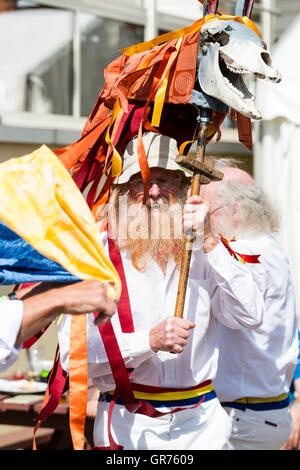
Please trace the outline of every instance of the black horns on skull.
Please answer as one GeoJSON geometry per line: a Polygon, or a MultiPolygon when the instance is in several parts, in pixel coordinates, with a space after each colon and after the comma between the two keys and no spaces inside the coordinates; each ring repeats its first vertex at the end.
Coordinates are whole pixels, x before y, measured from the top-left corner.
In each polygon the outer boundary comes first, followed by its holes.
{"type": "Polygon", "coordinates": [[[203,0],[203,16],[210,14],[216,14],[217,12],[217,11],[219,0],[203,0]]]}
{"type": "Polygon", "coordinates": [[[254,0],[237,0],[236,3],[235,11],[235,15],[238,16],[243,17],[241,16],[246,16],[250,18],[252,12],[254,0]]]}
{"type": "MultiPolygon", "coordinates": [[[[241,16],[246,16],[250,18],[252,12],[254,0],[236,0],[235,15],[238,16],[243,17],[241,16]]],[[[210,14],[216,14],[218,8],[219,0],[199,0],[203,5],[203,16],[210,14]]]]}

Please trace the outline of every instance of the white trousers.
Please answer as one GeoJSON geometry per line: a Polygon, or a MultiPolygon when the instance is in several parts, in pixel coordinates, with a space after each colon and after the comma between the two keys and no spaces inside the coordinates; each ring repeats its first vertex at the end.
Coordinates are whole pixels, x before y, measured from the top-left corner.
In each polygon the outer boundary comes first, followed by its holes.
{"type": "MultiPolygon", "coordinates": [[[[157,418],[153,418],[139,414],[130,413],[121,405],[115,405],[112,416],[111,431],[116,443],[123,446],[125,450],[229,450],[228,441],[231,429],[231,420],[219,403],[218,399],[213,399],[199,405],[197,408],[184,410],[157,418]]],[[[94,427],[94,440],[95,446],[109,446],[107,427],[109,403],[100,401],[94,427]]]]}
{"type": "Polygon", "coordinates": [[[245,411],[229,407],[224,407],[232,421],[232,431],[230,439],[230,445],[233,450],[280,450],[290,435],[292,428],[292,418],[288,407],[276,410],[256,411],[246,409],[245,411]]]}

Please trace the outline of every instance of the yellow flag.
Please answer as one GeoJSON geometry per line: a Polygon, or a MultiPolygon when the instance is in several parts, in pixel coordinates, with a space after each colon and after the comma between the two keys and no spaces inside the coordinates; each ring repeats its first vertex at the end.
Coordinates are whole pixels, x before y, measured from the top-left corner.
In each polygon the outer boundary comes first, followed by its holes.
{"type": "Polygon", "coordinates": [[[100,233],[90,209],[72,178],[56,156],[47,146],[44,145],[31,154],[8,160],[0,165],[0,219],[12,230],[28,242],[38,251],[45,256],[57,262],[72,274],[80,279],[95,278],[111,284],[110,296],[119,298],[121,286],[118,274],[113,265],[105,254],[100,233]]]}

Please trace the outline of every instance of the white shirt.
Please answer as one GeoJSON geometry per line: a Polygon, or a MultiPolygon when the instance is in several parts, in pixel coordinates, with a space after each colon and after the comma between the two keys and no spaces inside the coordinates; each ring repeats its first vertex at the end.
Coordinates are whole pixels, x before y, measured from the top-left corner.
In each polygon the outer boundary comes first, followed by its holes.
{"type": "MultiPolygon", "coordinates": [[[[196,323],[196,327],[190,331],[190,336],[183,352],[179,355],[160,351],[156,354],[149,348],[149,330],[160,323],[169,315],[174,315],[179,277],[179,270],[174,261],[170,261],[165,276],[153,258],[149,259],[147,267],[144,271],[140,272],[133,267],[130,256],[122,251],[122,259],[130,300],[135,332],[122,334],[117,314],[112,317],[112,323],[126,366],[134,369],[130,380],[136,383],[161,387],[184,388],[195,386],[204,381],[215,377],[218,357],[216,318],[231,328],[254,328],[260,324],[263,312],[263,299],[252,278],[247,266],[234,260],[220,242],[213,251],[206,255],[199,249],[193,250],[185,303],[184,316],[196,323]]],[[[114,389],[114,381],[102,341],[97,326],[93,324],[94,316],[88,314],[88,352],[89,376],[94,378],[94,384],[103,392],[114,389]]],[[[71,316],[65,314],[59,328],[59,338],[62,367],[68,371],[68,351],[71,316]]],[[[107,249],[107,239],[103,240],[107,249]]]]}
{"type": "Polygon", "coordinates": [[[274,397],[288,392],[297,361],[298,351],[297,321],[296,316],[294,290],[288,260],[283,250],[275,239],[267,234],[253,239],[244,239],[230,243],[233,250],[242,254],[261,254],[258,264],[248,264],[252,276],[264,296],[265,312],[262,323],[258,328],[250,330],[245,329],[237,330],[232,330],[218,322],[219,343],[220,351],[218,372],[214,385],[220,401],[232,401],[244,397],[274,397]]]}
{"type": "Polygon", "coordinates": [[[14,363],[18,356],[20,348],[15,348],[15,344],[23,318],[23,302],[16,300],[12,300],[10,301],[1,301],[0,304],[0,372],[3,372],[14,363]]]}

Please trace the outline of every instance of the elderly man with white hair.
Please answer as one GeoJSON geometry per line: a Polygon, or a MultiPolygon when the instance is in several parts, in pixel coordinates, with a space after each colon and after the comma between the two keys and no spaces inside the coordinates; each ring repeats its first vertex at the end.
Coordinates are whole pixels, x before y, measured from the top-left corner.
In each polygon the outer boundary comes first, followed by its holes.
{"type": "MultiPolygon", "coordinates": [[[[231,329],[254,328],[260,324],[264,308],[261,294],[254,283],[247,265],[236,262],[210,230],[208,206],[198,197],[186,197],[191,177],[174,162],[178,152],[176,140],[151,132],[144,134],[143,140],[150,170],[150,181],[146,201],[143,205],[144,187],[137,157],[137,138],[129,142],[124,153],[123,172],[119,178],[112,194],[108,229],[103,235],[104,244],[122,279],[122,292],[117,313],[111,321],[98,329],[94,324],[92,315],[88,316],[88,351],[89,375],[101,393],[94,428],[95,449],[148,449],[152,450],[227,449],[231,427],[229,418],[217,399],[212,384],[217,368],[217,342],[216,319],[231,329]],[[193,249],[183,318],[174,317],[182,248],[182,224],[187,230],[193,228],[201,235],[204,227],[204,238],[199,236],[193,249]],[[173,222],[168,224],[168,213],[173,222]]],[[[68,351],[70,324],[67,315],[60,325],[59,335],[62,367],[68,371],[68,351]]]]}
{"type": "Polygon", "coordinates": [[[232,167],[226,159],[216,160],[216,167],[223,171],[224,177],[222,181],[212,183],[201,190],[201,195],[210,207],[210,221],[214,233],[222,235],[230,247],[234,256],[245,253],[254,257],[248,265],[253,278],[264,297],[265,311],[262,324],[254,329],[231,329],[217,321],[220,350],[217,375],[214,384],[219,399],[232,419],[232,431],[230,442],[233,449],[242,450],[274,450],[282,448],[290,434],[292,421],[290,416],[288,394],[297,360],[298,350],[297,325],[293,284],[287,256],[274,236],[279,229],[279,219],[277,213],[263,191],[256,184],[250,175],[237,167],[232,167]]]}

